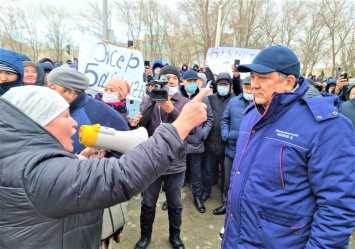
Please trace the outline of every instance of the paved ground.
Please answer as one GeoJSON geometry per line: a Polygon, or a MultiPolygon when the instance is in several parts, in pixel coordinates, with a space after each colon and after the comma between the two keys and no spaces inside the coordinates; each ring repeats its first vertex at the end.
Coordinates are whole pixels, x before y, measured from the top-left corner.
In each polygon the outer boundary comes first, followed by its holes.
{"type": "MultiPolygon", "coordinates": [[[[223,225],[224,216],[216,216],[212,214],[212,210],[221,205],[221,200],[217,186],[214,186],[211,198],[206,201],[206,213],[202,214],[199,213],[194,206],[191,191],[188,187],[184,187],[183,190],[182,196],[184,207],[181,237],[184,242],[186,249],[216,249],[220,248],[221,240],[218,233],[223,225]]],[[[124,230],[124,237],[120,243],[114,245],[112,249],[132,249],[140,236],[139,220],[140,212],[140,205],[141,197],[139,195],[130,200],[128,205],[130,220],[124,230]]],[[[148,249],[170,249],[171,247],[168,241],[169,234],[168,231],[168,221],[167,212],[161,210],[161,206],[165,199],[165,195],[161,193],[159,198],[157,211],[153,229],[152,241],[148,249]]],[[[349,245],[349,249],[355,249],[355,234],[354,232],[349,245]]]]}
{"type": "MultiPolygon", "coordinates": [[[[182,193],[183,205],[184,205],[181,237],[184,242],[186,249],[211,249],[220,248],[221,240],[219,236],[219,232],[223,225],[224,219],[224,215],[216,216],[212,214],[212,210],[221,205],[221,200],[217,186],[214,186],[212,196],[205,203],[206,209],[206,213],[202,214],[197,211],[193,203],[193,199],[191,191],[188,187],[184,187],[182,193]]],[[[139,195],[129,201],[128,207],[130,220],[124,229],[124,239],[113,247],[115,249],[132,249],[137,241],[140,237],[139,221],[141,196],[139,195]]],[[[169,236],[168,227],[168,220],[167,211],[162,211],[161,207],[165,199],[164,193],[161,193],[157,205],[158,205],[153,230],[152,242],[150,244],[148,248],[153,249],[167,249],[171,248],[170,244],[168,240],[169,236]]]]}

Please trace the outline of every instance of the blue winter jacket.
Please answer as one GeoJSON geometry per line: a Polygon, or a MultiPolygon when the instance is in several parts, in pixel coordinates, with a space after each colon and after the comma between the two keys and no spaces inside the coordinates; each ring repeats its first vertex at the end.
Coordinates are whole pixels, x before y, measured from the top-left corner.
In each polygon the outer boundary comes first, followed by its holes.
{"type": "MultiPolygon", "coordinates": [[[[205,151],[204,141],[206,140],[213,126],[214,120],[214,118],[211,106],[207,97],[204,97],[201,101],[207,105],[207,120],[198,126],[196,128],[194,133],[187,136],[187,153],[190,154],[197,153],[201,153],[205,151]]],[[[189,96],[186,91],[184,85],[183,85],[179,88],[180,90],[181,95],[189,99],[193,99],[200,91],[198,87],[195,92],[195,93],[189,96]]]]}
{"type": "Polygon", "coordinates": [[[23,86],[23,83],[24,69],[20,54],[10,50],[0,48],[0,63],[8,66],[12,68],[17,72],[19,76],[18,80],[14,81],[15,82],[4,83],[0,84],[0,96],[7,92],[10,88],[18,86],[23,86]]]}
{"type": "MultiPolygon", "coordinates": [[[[81,92],[70,104],[70,113],[72,117],[78,124],[77,131],[72,137],[74,141],[74,149],[73,153],[77,153],[83,150],[85,146],[79,143],[79,131],[81,125],[86,125],[99,124],[102,126],[113,128],[116,130],[125,131],[129,130],[127,123],[124,119],[119,113],[109,106],[102,102],[98,100],[90,98],[85,92],[81,92]]],[[[119,157],[121,154],[114,154],[118,152],[114,152],[113,156],[119,157]]]]}
{"type": "Polygon", "coordinates": [[[236,143],[238,138],[239,130],[244,113],[245,108],[249,105],[249,101],[244,98],[242,93],[237,96],[233,97],[228,103],[223,113],[220,124],[221,128],[221,135],[224,142],[226,142],[225,150],[225,154],[232,158],[234,158],[236,151],[236,143]]]}
{"type": "Polygon", "coordinates": [[[264,111],[262,106],[248,106],[241,124],[237,145],[237,150],[232,170],[224,228],[225,232],[222,242],[222,248],[250,249],[255,248],[281,249],[320,248],[347,248],[350,235],[354,228],[355,206],[355,131],[350,121],[337,111],[334,106],[335,96],[316,98],[303,98],[308,86],[302,82],[299,88],[295,92],[283,93],[275,93],[270,103],[264,111]]]}

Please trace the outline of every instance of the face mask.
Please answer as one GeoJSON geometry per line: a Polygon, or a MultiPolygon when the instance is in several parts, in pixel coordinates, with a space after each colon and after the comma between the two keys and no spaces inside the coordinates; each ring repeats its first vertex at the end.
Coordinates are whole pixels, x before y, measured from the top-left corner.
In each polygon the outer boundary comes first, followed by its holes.
{"type": "Polygon", "coordinates": [[[103,93],[102,100],[105,102],[118,102],[119,100],[118,96],[115,94],[107,94],[103,93]]]}
{"type": "Polygon", "coordinates": [[[186,91],[189,92],[195,92],[197,88],[197,84],[193,83],[194,84],[186,84],[186,91]]]}
{"type": "Polygon", "coordinates": [[[243,93],[243,97],[247,100],[249,101],[253,101],[254,99],[253,95],[251,94],[243,93]]]}
{"type": "Polygon", "coordinates": [[[173,95],[178,92],[178,87],[173,87],[169,86],[168,89],[168,95],[172,96],[173,95]]]}
{"type": "Polygon", "coordinates": [[[229,92],[229,87],[221,86],[217,86],[217,92],[222,96],[226,96],[229,92]]]}

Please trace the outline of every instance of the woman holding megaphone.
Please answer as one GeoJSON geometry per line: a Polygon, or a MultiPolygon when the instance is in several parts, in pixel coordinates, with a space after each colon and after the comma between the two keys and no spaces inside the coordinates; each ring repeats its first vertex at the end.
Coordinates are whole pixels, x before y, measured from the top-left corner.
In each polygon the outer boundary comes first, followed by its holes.
{"type": "Polygon", "coordinates": [[[158,177],[168,170],[174,158],[185,157],[186,150],[184,140],[193,128],[206,120],[206,105],[201,102],[202,97],[208,93],[208,89],[197,96],[184,107],[176,121],[171,124],[162,124],[148,140],[128,151],[120,159],[110,158],[80,160],[73,153],[73,141],[71,137],[76,131],[77,123],[70,115],[68,103],[56,92],[41,86],[14,87],[0,98],[0,139],[2,146],[0,153],[0,211],[0,248],[98,248],[100,243],[103,209],[125,201],[140,193],[158,177]]]}

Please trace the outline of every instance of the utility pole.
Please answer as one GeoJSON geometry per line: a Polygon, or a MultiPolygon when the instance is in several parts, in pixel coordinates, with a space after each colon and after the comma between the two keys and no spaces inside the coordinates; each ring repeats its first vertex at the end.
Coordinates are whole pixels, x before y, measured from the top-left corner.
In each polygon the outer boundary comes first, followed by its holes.
{"type": "MultiPolygon", "coordinates": [[[[222,12],[224,8],[230,1],[231,0],[223,0],[223,2],[219,5],[218,10],[217,25],[216,30],[215,47],[219,47],[220,42],[221,30],[221,26],[222,12]]],[[[225,20],[225,16],[223,19],[223,24],[225,20]]],[[[231,3],[233,3],[232,1],[231,3]]]]}
{"type": "Polygon", "coordinates": [[[103,0],[103,39],[109,40],[108,39],[108,2],[107,0],[103,0]]]}

